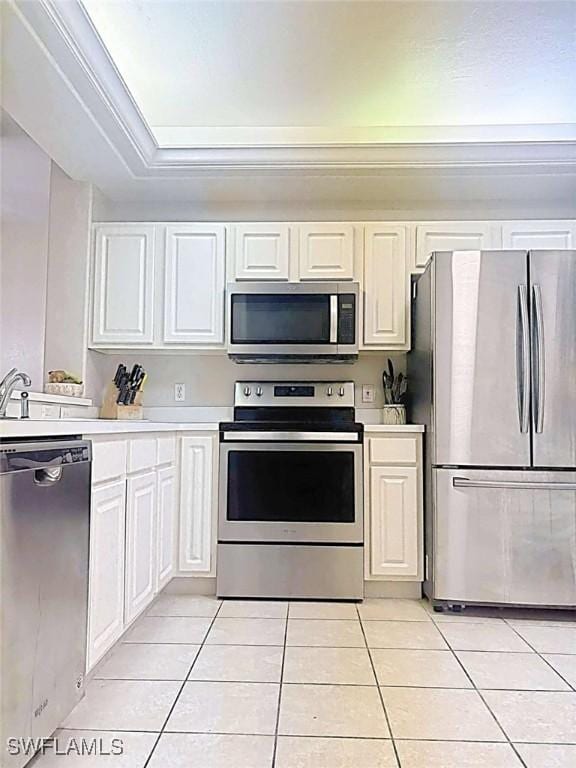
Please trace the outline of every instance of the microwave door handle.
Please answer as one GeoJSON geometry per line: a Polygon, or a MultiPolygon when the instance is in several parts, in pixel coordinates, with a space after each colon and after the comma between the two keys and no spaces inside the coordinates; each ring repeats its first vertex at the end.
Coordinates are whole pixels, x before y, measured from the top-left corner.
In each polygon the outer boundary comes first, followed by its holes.
{"type": "Polygon", "coordinates": [[[330,343],[337,344],[338,328],[338,296],[333,293],[330,297],[330,343]]]}

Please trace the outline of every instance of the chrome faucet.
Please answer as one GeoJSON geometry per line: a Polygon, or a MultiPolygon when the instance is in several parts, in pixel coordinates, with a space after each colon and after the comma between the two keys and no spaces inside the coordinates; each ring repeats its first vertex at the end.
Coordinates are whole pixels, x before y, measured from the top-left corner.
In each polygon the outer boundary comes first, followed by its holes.
{"type": "Polygon", "coordinates": [[[0,382],[0,418],[6,418],[6,412],[10,397],[18,382],[20,381],[26,387],[31,387],[31,379],[26,373],[17,371],[17,368],[12,368],[0,382]]]}

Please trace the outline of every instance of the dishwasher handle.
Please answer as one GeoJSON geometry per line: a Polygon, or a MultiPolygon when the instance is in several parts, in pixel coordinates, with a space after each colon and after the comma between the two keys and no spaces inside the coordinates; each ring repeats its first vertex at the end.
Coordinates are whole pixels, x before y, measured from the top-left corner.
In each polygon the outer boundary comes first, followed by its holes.
{"type": "Polygon", "coordinates": [[[61,480],[63,472],[63,468],[61,464],[60,466],[50,467],[46,467],[35,470],[34,475],[34,484],[40,486],[54,486],[61,480]]]}

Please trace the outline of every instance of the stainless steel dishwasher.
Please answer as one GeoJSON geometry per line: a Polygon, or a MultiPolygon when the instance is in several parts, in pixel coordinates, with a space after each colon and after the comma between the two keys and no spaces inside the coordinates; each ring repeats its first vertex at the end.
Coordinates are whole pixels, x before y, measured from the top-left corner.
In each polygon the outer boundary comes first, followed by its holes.
{"type": "Polygon", "coordinates": [[[0,543],[1,667],[0,671],[2,740],[0,762],[1,767],[20,768],[31,759],[18,740],[49,737],[82,696],[85,672],[91,467],[91,443],[76,438],[28,442],[0,442],[0,543]]]}

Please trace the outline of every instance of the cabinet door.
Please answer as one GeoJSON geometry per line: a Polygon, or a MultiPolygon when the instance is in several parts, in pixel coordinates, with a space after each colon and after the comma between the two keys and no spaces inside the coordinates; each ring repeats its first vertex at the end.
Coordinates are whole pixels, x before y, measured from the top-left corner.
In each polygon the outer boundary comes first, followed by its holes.
{"type": "Polygon", "coordinates": [[[287,224],[246,224],[234,226],[234,276],[236,280],[289,280],[289,262],[290,228],[287,224]]]}
{"type": "Polygon", "coordinates": [[[172,576],[174,565],[175,531],[176,513],[176,469],[172,466],[157,470],[157,557],[156,580],[156,592],[160,591],[168,582],[172,576]]]}
{"type": "Polygon", "coordinates": [[[96,227],[95,233],[93,324],[92,341],[96,345],[115,344],[138,344],[153,343],[154,225],[131,224],[126,225],[106,225],[96,227]]]}
{"type": "Polygon", "coordinates": [[[432,253],[436,251],[471,250],[480,250],[497,249],[501,247],[501,225],[488,222],[435,222],[433,223],[419,224],[416,229],[416,269],[423,269],[432,253]]]}
{"type": "Polygon", "coordinates": [[[221,225],[204,225],[186,224],[166,226],[165,255],[164,342],[171,343],[219,345],[223,343],[224,296],[225,284],[225,228],[221,225]]]}
{"type": "Polygon", "coordinates": [[[340,223],[299,224],[299,279],[304,280],[341,280],[354,279],[354,228],[352,224],[340,223]]]}
{"type": "Polygon", "coordinates": [[[407,237],[406,228],[383,225],[375,225],[365,227],[364,271],[364,345],[370,348],[377,347],[390,348],[407,347],[409,339],[410,301],[410,287],[407,252],[407,237]]]}
{"type": "Polygon", "coordinates": [[[214,437],[182,437],[181,454],[180,513],[180,537],[179,570],[184,571],[193,571],[207,573],[211,572],[213,544],[212,540],[213,520],[213,463],[214,437]]]}
{"type": "Polygon", "coordinates": [[[576,248],[576,222],[572,221],[520,221],[518,222],[505,222],[502,226],[503,248],[518,250],[559,250],[576,248]]]}
{"type": "Polygon", "coordinates": [[[375,466],[370,469],[370,576],[381,577],[396,577],[401,576],[416,580],[419,578],[420,563],[419,550],[420,545],[418,497],[418,471],[416,467],[399,467],[375,466]]]}
{"type": "Polygon", "coordinates": [[[156,472],[151,472],[127,478],[126,550],[125,615],[125,623],[129,625],[153,599],[155,587],[156,539],[156,472]]]}
{"type": "Polygon", "coordinates": [[[121,635],[124,627],[124,571],[125,511],[126,487],[124,479],[113,483],[94,488],[92,493],[90,531],[89,592],[87,666],[89,671],[121,635]]]}

